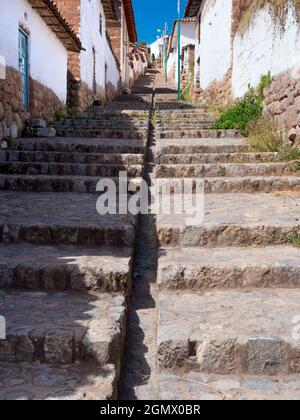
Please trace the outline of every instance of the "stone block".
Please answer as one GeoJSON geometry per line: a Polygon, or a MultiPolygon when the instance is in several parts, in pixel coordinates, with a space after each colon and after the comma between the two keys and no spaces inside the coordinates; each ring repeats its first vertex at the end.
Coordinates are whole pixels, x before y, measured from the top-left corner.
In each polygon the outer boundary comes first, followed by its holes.
{"type": "Polygon", "coordinates": [[[55,128],[51,127],[47,127],[49,128],[38,128],[36,134],[39,137],[54,137],[56,136],[56,132],[55,128]]]}
{"type": "Polygon", "coordinates": [[[18,128],[16,123],[14,122],[12,122],[11,126],[10,124],[9,133],[11,138],[16,139],[18,136],[18,128]]]}
{"type": "Polygon", "coordinates": [[[41,119],[29,119],[26,123],[28,127],[33,128],[45,128],[47,127],[46,122],[45,120],[41,119]]]}

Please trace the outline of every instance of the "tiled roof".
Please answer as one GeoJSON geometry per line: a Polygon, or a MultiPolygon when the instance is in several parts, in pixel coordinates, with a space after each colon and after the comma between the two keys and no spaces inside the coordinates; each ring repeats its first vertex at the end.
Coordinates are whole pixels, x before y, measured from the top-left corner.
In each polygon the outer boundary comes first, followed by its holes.
{"type": "Polygon", "coordinates": [[[28,0],[34,10],[40,15],[47,25],[55,34],[60,41],[61,41],[68,51],[78,52],[82,49],[82,45],[80,40],[67,21],[62,15],[57,6],[55,2],[51,0],[28,0]]]}
{"type": "Polygon", "coordinates": [[[188,2],[185,11],[185,17],[194,16],[196,16],[203,0],[188,0],[188,2]]]}
{"type": "Polygon", "coordinates": [[[132,4],[132,0],[123,0],[124,9],[127,25],[128,32],[129,36],[129,41],[133,43],[137,42],[138,39],[137,34],[135,20],[133,8],[132,4]]]}

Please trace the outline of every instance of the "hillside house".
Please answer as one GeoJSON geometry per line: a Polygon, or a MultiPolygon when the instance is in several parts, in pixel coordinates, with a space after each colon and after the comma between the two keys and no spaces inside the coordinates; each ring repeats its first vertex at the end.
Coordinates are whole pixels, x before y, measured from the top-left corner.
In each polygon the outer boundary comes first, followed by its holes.
{"type": "Polygon", "coordinates": [[[185,12],[185,17],[196,16],[195,47],[195,62],[194,83],[196,96],[211,97],[218,101],[227,102],[233,99],[242,97],[248,90],[249,85],[256,87],[259,83],[262,75],[270,73],[273,80],[271,86],[266,92],[265,111],[275,118],[281,128],[291,128],[300,126],[300,17],[299,2],[292,0],[284,0],[280,2],[260,2],[248,0],[188,0],[185,12]]]}
{"type": "Polygon", "coordinates": [[[48,119],[52,118],[56,110],[66,104],[67,94],[67,61],[68,51],[77,54],[81,49],[81,42],[57,8],[54,2],[50,0],[1,0],[0,27],[0,138],[14,136],[23,128],[24,121],[30,116],[48,119]]]}
{"type": "Polygon", "coordinates": [[[68,103],[78,111],[84,110],[95,103],[103,103],[112,97],[118,92],[120,79],[120,73],[117,61],[112,48],[111,43],[107,35],[107,19],[117,21],[117,14],[113,0],[56,0],[58,7],[71,24],[73,29],[81,40],[84,49],[80,53],[76,52],[70,52],[68,59],[68,103]]]}
{"type": "MultiPolygon", "coordinates": [[[[193,50],[195,43],[195,23],[196,21],[194,17],[189,17],[181,19],[180,38],[180,48],[181,46],[180,57],[181,57],[180,62],[181,76],[186,80],[185,74],[188,74],[190,70],[189,67],[190,61],[185,61],[185,57],[190,56],[190,50],[193,50]]],[[[168,61],[167,66],[168,76],[169,80],[178,83],[178,21],[176,20],[173,25],[172,33],[169,39],[168,50],[168,61]]]]}

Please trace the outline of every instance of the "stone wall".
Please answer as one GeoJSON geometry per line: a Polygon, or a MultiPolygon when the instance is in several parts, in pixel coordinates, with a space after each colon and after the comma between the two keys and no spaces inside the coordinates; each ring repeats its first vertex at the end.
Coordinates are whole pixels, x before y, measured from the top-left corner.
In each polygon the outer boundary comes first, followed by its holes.
{"type": "Polygon", "coordinates": [[[232,86],[231,82],[232,74],[232,67],[226,73],[223,79],[219,81],[215,81],[211,83],[207,89],[203,90],[201,88],[199,85],[194,87],[193,98],[197,101],[209,102],[213,102],[216,104],[222,104],[227,105],[233,103],[232,86]]]}
{"type": "Polygon", "coordinates": [[[4,138],[14,137],[21,132],[24,127],[26,120],[31,117],[42,118],[48,121],[52,120],[56,111],[62,107],[62,103],[52,90],[44,86],[40,83],[30,78],[30,86],[29,90],[30,94],[29,102],[29,112],[25,111],[22,105],[21,96],[21,86],[19,74],[17,70],[8,67],[6,70],[6,78],[1,80],[0,81],[0,140],[4,138]]]}
{"type": "Polygon", "coordinates": [[[280,129],[285,129],[298,128],[300,133],[300,79],[293,78],[293,72],[287,71],[273,78],[273,80],[269,88],[265,90],[265,107],[264,112],[274,118],[277,122],[280,129]]]}
{"type": "Polygon", "coordinates": [[[206,13],[202,15],[202,43],[199,48],[205,50],[201,55],[201,66],[200,84],[195,76],[194,98],[204,102],[210,100],[220,103],[229,104],[233,101],[243,97],[248,90],[249,85],[256,88],[261,80],[261,76],[270,72],[273,79],[271,86],[265,93],[265,112],[270,116],[275,118],[280,128],[288,130],[299,126],[300,110],[299,102],[300,66],[300,39],[299,35],[300,25],[294,0],[286,0],[280,3],[283,11],[283,16],[280,20],[275,11],[276,4],[268,1],[254,2],[250,0],[232,0],[231,25],[226,27],[226,35],[223,27],[218,28],[218,16],[221,16],[220,3],[211,0],[207,0],[206,7],[206,13]],[[222,33],[225,38],[231,36],[231,64],[225,75],[221,76],[214,66],[216,62],[223,63],[223,52],[218,50],[218,46],[211,43],[212,35],[208,31],[222,33]],[[207,85],[207,80],[209,72],[211,82],[207,85]],[[210,55],[215,58],[212,63],[210,55]]]}
{"type": "Polygon", "coordinates": [[[0,79],[0,140],[7,137],[14,136],[16,129],[21,131],[24,122],[28,116],[22,107],[21,102],[21,87],[19,75],[18,71],[8,67],[6,69],[6,79],[0,79]]]}
{"type": "Polygon", "coordinates": [[[63,107],[64,105],[51,89],[47,88],[37,81],[30,78],[30,89],[29,87],[30,95],[30,105],[29,110],[31,117],[36,118],[41,118],[47,121],[51,121],[54,116],[56,111],[63,107]]]}

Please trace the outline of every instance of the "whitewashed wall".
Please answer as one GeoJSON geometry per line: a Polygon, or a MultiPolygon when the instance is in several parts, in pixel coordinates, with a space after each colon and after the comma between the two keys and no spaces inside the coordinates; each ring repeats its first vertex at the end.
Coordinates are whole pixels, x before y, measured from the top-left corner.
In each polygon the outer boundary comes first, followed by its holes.
{"type": "Polygon", "coordinates": [[[295,18],[295,11],[294,6],[290,5],[285,27],[283,31],[279,24],[275,24],[268,9],[263,9],[257,12],[253,19],[249,28],[244,34],[237,34],[234,39],[233,58],[233,70],[232,83],[233,93],[235,97],[240,97],[246,93],[249,84],[255,87],[259,83],[261,75],[269,72],[274,76],[295,66],[295,69],[300,67],[300,27],[295,18]]]}
{"type": "MultiPolygon", "coordinates": [[[[196,25],[192,22],[181,23],[181,33],[180,37],[181,53],[182,56],[182,49],[188,45],[195,45],[195,29],[196,25]]],[[[175,27],[172,45],[174,49],[169,55],[168,60],[167,69],[168,67],[168,74],[171,74],[175,65],[175,82],[178,83],[178,54],[177,41],[178,37],[177,34],[178,29],[177,24],[175,27]]]]}
{"type": "Polygon", "coordinates": [[[100,0],[81,0],[81,18],[80,37],[85,51],[81,51],[81,78],[88,86],[92,91],[94,82],[93,75],[94,68],[93,57],[93,48],[95,49],[96,55],[96,82],[98,87],[105,89],[105,63],[107,66],[107,70],[108,82],[111,82],[115,88],[117,88],[120,76],[116,62],[108,44],[106,36],[106,24],[104,11],[100,0]],[[102,32],[102,36],[100,33],[100,13],[102,14],[103,23],[102,32]]]}
{"type": "Polygon", "coordinates": [[[222,80],[231,65],[232,57],[232,42],[231,37],[232,15],[232,0],[207,0],[202,12],[201,23],[201,28],[200,45],[196,46],[196,62],[200,54],[200,80],[201,88],[206,89],[213,81],[222,80]]]}
{"type": "Polygon", "coordinates": [[[151,54],[154,54],[156,58],[159,58],[161,50],[162,50],[163,41],[163,37],[161,37],[156,40],[156,41],[151,44],[150,43],[151,54]]]}
{"type": "Polygon", "coordinates": [[[29,54],[30,76],[35,80],[52,90],[58,96],[61,101],[66,102],[67,90],[67,51],[63,45],[56,36],[37,13],[26,0],[0,0],[0,55],[4,56],[7,66],[18,69],[18,36],[19,24],[22,23],[30,31],[29,44],[29,54]]]}

